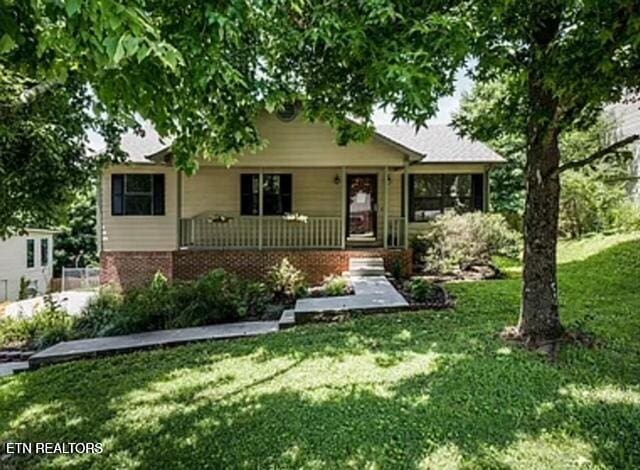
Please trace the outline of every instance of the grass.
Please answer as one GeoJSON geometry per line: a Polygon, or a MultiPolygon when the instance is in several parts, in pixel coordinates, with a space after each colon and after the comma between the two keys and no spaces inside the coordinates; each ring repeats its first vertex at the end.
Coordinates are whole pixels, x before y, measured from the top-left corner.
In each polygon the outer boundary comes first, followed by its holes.
{"type": "Polygon", "coordinates": [[[503,326],[516,322],[521,287],[519,278],[451,286],[458,298],[456,311],[420,312],[362,318],[340,324],[304,326],[277,335],[231,342],[209,343],[55,366],[0,380],[0,441],[103,442],[105,449],[101,455],[52,455],[0,462],[4,467],[81,468],[207,468],[243,467],[314,468],[437,468],[446,467],[507,468],[640,467],[640,295],[637,288],[640,275],[640,240],[602,244],[595,250],[588,242],[574,250],[588,252],[589,256],[573,256],[559,268],[564,323],[584,322],[603,342],[598,351],[572,346],[563,349],[556,364],[501,342],[497,335],[503,326]]]}

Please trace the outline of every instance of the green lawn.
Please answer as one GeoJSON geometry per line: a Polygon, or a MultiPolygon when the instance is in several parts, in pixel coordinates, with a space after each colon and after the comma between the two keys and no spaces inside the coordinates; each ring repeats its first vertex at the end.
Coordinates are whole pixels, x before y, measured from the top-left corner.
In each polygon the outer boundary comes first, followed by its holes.
{"type": "Polygon", "coordinates": [[[458,467],[571,468],[578,466],[640,468],[640,240],[617,240],[617,244],[594,239],[598,246],[569,244],[572,255],[561,253],[560,285],[563,319],[568,324],[590,317],[586,324],[603,343],[599,350],[565,347],[555,364],[535,354],[506,346],[497,336],[503,326],[516,322],[520,287],[519,279],[452,285],[459,302],[455,311],[411,313],[362,318],[341,324],[304,326],[273,336],[230,342],[211,343],[50,367],[0,381],[0,441],[30,441],[103,442],[106,452],[96,456],[62,456],[15,462],[15,466],[124,468],[287,467],[324,468],[411,468],[458,467]]]}

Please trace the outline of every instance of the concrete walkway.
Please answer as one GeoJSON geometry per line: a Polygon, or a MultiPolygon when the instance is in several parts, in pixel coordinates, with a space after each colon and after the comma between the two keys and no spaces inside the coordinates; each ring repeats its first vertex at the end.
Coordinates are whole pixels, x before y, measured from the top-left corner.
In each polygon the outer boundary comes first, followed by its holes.
{"type": "Polygon", "coordinates": [[[0,363],[0,377],[8,376],[18,372],[24,371],[28,370],[29,366],[28,362],[18,361],[19,362],[14,362],[0,363]]]}
{"type": "Polygon", "coordinates": [[[65,342],[61,342],[30,357],[28,362],[30,367],[69,361],[80,358],[128,352],[150,348],[174,346],[199,341],[229,339],[262,335],[279,331],[278,321],[257,321],[255,322],[244,322],[178,329],[157,331],[128,335],[97,338],[65,342]]]}
{"type": "Polygon", "coordinates": [[[369,277],[352,277],[352,283],[354,290],[354,295],[332,297],[301,299],[296,302],[294,312],[296,316],[330,312],[342,312],[350,310],[382,310],[407,307],[408,303],[403,297],[384,276],[373,276],[369,277]]]}

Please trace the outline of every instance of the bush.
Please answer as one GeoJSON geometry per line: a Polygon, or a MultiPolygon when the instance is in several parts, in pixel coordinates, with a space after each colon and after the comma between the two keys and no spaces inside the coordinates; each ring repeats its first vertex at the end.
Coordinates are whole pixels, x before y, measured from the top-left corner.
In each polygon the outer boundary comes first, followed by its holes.
{"type": "Polygon", "coordinates": [[[289,300],[306,295],[307,289],[306,281],[303,272],[292,265],[287,258],[283,258],[281,262],[269,269],[267,276],[267,284],[277,299],[282,300],[289,300]]]}
{"type": "Polygon", "coordinates": [[[425,229],[412,240],[412,247],[417,258],[421,261],[425,262],[427,271],[438,273],[443,273],[466,269],[470,265],[477,263],[489,263],[492,257],[497,255],[514,258],[519,255],[521,247],[520,234],[509,228],[502,215],[477,212],[461,214],[448,212],[428,223],[425,229]]]}
{"type": "Polygon", "coordinates": [[[80,316],[75,319],[74,328],[78,337],[88,338],[104,336],[108,333],[117,316],[122,312],[122,296],[109,286],[101,289],[96,297],[92,298],[80,316]]]}
{"type": "Polygon", "coordinates": [[[573,238],[578,238],[588,233],[604,231],[612,227],[612,212],[624,198],[624,190],[619,187],[612,187],[593,175],[582,172],[571,171],[563,174],[560,207],[560,217],[559,230],[561,235],[573,238]]]}
{"type": "Polygon", "coordinates": [[[574,238],[578,238],[590,233],[617,231],[631,231],[640,229],[640,208],[628,199],[624,184],[608,181],[598,172],[576,171],[571,171],[563,175],[560,208],[560,216],[559,231],[562,236],[574,238]]]}
{"type": "Polygon", "coordinates": [[[244,281],[220,269],[215,269],[195,282],[188,282],[169,284],[166,278],[160,273],[156,274],[148,287],[130,291],[121,296],[108,289],[104,289],[87,307],[76,321],[76,332],[84,337],[103,336],[196,326],[237,321],[248,316],[263,314],[271,297],[264,283],[244,281]]]}
{"type": "Polygon", "coordinates": [[[324,279],[323,286],[323,290],[326,295],[331,296],[338,296],[347,295],[349,288],[349,283],[347,279],[341,276],[333,275],[324,279]]]}
{"type": "Polygon", "coordinates": [[[4,347],[11,346],[18,346],[39,349],[45,348],[62,341],[66,341],[74,338],[73,318],[60,308],[58,304],[54,302],[50,296],[45,296],[45,307],[35,312],[32,317],[24,318],[6,318],[0,321],[0,346],[4,347]]]}
{"type": "Polygon", "coordinates": [[[435,286],[424,279],[420,278],[415,278],[417,279],[412,280],[409,286],[410,293],[413,300],[420,303],[424,303],[435,295],[438,289],[435,286]]]}

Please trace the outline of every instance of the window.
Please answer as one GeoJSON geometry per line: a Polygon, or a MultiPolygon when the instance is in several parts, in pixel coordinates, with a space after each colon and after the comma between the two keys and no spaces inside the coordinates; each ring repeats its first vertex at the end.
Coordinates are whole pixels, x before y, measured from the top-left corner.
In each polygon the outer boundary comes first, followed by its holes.
{"type": "Polygon", "coordinates": [[[35,240],[31,239],[27,239],[26,243],[27,253],[27,257],[26,261],[27,265],[27,268],[33,268],[35,265],[35,240]]]}
{"type": "Polygon", "coordinates": [[[47,266],[49,262],[49,248],[48,239],[41,239],[40,242],[40,265],[43,266],[47,266]]]}
{"type": "MultiPolygon", "coordinates": [[[[263,174],[263,202],[264,206],[263,215],[282,215],[292,211],[292,174],[263,174]]],[[[255,174],[243,174],[241,177],[241,215],[259,215],[260,211],[259,206],[259,175],[255,174]]]]}
{"type": "Polygon", "coordinates": [[[277,111],[276,114],[279,119],[284,122],[289,122],[294,120],[298,114],[300,108],[294,103],[286,103],[282,109],[277,111]]]}
{"type": "Polygon", "coordinates": [[[165,215],[165,178],[163,174],[114,174],[112,177],[112,215],[165,215]]]}
{"type": "Polygon", "coordinates": [[[425,174],[421,175],[410,175],[410,221],[425,221],[450,209],[459,212],[465,212],[473,210],[482,210],[484,198],[483,194],[484,178],[482,174],[425,174]]]}

